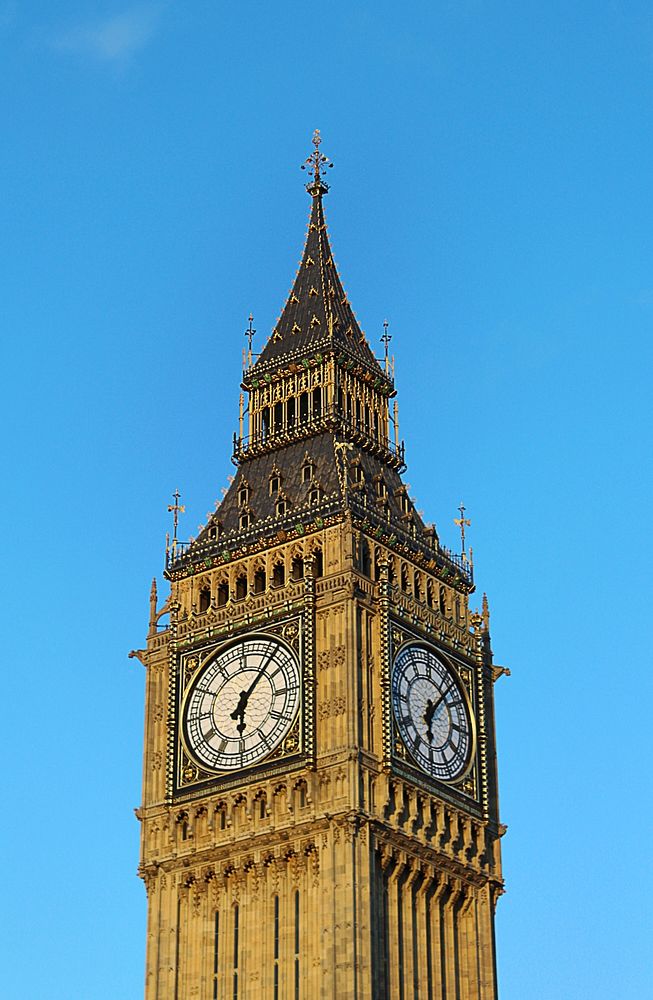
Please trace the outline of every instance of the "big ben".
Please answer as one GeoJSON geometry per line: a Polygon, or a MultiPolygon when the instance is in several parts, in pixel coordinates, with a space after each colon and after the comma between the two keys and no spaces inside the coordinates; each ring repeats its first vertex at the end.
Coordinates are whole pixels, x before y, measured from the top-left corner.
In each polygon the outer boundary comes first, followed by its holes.
{"type": "Polygon", "coordinates": [[[160,605],[153,584],[146,648],[136,653],[145,665],[146,688],[140,871],[148,896],[145,1000],[494,1000],[497,993],[493,910],[502,891],[493,686],[502,669],[493,665],[487,599],[474,611],[471,555],[451,553],[417,511],[404,481],[405,447],[399,437],[393,363],[387,353],[378,360],[355,318],[332,255],[324,214],[327,162],[317,132],[307,161],[310,214],[302,260],[281,315],[260,353],[246,351],[233,452],[236,473],[224,497],[194,540],[177,539],[178,494],[172,505],[176,532],[167,549],[165,572],[171,595],[160,605]]]}

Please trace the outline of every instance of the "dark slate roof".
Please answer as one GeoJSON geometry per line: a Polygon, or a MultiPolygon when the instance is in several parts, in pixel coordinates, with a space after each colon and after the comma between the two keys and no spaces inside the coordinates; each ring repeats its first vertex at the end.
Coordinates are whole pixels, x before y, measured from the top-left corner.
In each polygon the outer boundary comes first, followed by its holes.
{"type": "MultiPolygon", "coordinates": [[[[335,436],[328,431],[319,435],[290,444],[273,452],[252,458],[241,465],[223,500],[196,541],[201,544],[209,540],[208,532],[212,525],[219,521],[222,536],[239,530],[240,515],[244,508],[252,514],[252,529],[264,530],[267,524],[271,534],[277,520],[276,503],[281,497],[287,501],[287,517],[293,518],[310,509],[309,493],[316,486],[320,487],[321,498],[337,509],[344,509],[335,448],[335,436]],[[313,466],[314,472],[311,482],[303,482],[302,470],[307,458],[313,466]],[[274,474],[280,477],[280,493],[270,495],[270,479],[274,474]],[[239,502],[239,492],[245,484],[249,488],[247,505],[243,508],[239,502]]],[[[389,511],[391,521],[396,525],[407,524],[401,505],[401,492],[406,490],[398,472],[361,448],[354,446],[348,451],[350,493],[360,502],[364,499],[369,510],[383,514],[385,520],[389,511]],[[382,477],[386,488],[386,500],[379,500],[377,481],[382,477]],[[362,482],[356,484],[356,466],[363,470],[362,482]]],[[[424,527],[416,510],[411,515],[421,535],[424,527]]],[[[319,512],[319,503],[314,509],[319,512]]]]}
{"type": "Polygon", "coordinates": [[[291,292],[275,327],[252,371],[273,367],[276,361],[290,354],[300,354],[310,350],[327,348],[344,349],[352,356],[382,371],[358,323],[347,298],[335,264],[329,242],[322,201],[327,186],[319,184],[312,187],[312,204],[304,252],[291,292]]]}

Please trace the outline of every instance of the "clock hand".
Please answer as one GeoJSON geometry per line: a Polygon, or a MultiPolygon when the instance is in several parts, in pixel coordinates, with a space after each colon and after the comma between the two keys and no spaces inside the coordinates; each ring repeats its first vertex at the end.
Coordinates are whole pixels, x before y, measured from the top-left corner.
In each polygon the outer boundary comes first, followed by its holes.
{"type": "Polygon", "coordinates": [[[436,712],[444,700],[445,694],[442,694],[435,703],[429,698],[427,701],[427,707],[422,717],[427,727],[427,737],[430,743],[433,739],[432,723],[436,712]]]}
{"type": "Polygon", "coordinates": [[[240,717],[240,722],[236,728],[241,736],[246,726],[244,719],[245,712],[250,697],[258,683],[264,674],[267,666],[274,657],[270,654],[246,691],[241,691],[238,703],[235,710],[231,713],[231,717],[234,721],[240,717]]]}
{"type": "Polygon", "coordinates": [[[239,701],[235,709],[231,714],[231,718],[234,720],[241,718],[236,728],[241,736],[246,726],[244,719],[245,712],[247,705],[249,695],[248,692],[241,691],[239,701]]]}

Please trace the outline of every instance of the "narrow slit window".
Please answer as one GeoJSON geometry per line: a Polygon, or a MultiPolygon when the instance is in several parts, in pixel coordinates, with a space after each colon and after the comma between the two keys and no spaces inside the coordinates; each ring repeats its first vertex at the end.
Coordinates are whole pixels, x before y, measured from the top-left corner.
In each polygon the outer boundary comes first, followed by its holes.
{"type": "Polygon", "coordinates": [[[217,1000],[218,995],[219,958],[219,912],[216,910],[214,921],[214,945],[213,968],[213,987],[212,994],[213,1000],[217,1000]]]}
{"type": "Polygon", "coordinates": [[[295,913],[294,956],[294,994],[295,1000],[299,1000],[300,994],[300,956],[299,952],[300,946],[300,900],[298,889],[295,893],[294,905],[295,913]]]}
{"type": "Polygon", "coordinates": [[[233,1000],[238,1000],[238,978],[239,956],[239,907],[237,903],[234,907],[234,935],[233,974],[233,1000]]]}
{"type": "Polygon", "coordinates": [[[279,1000],[279,898],[276,894],[274,897],[274,967],[273,971],[274,981],[274,1000],[279,1000]]]}
{"type": "Polygon", "coordinates": [[[283,403],[279,402],[274,405],[274,433],[280,433],[283,428],[283,403]]]}

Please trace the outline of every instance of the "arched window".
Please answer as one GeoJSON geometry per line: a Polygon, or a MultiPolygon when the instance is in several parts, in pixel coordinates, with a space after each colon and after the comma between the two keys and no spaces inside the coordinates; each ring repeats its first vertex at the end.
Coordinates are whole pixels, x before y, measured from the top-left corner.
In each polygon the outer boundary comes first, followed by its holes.
{"type": "Polygon", "coordinates": [[[316,548],[313,553],[314,565],[314,571],[315,577],[323,577],[323,554],[321,548],[316,548]]]}
{"type": "Polygon", "coordinates": [[[199,607],[200,613],[206,612],[210,608],[211,600],[211,594],[208,586],[202,588],[199,595],[199,607]]]}
{"type": "Polygon", "coordinates": [[[264,592],[266,588],[266,574],[265,570],[261,568],[256,571],[254,575],[254,593],[259,594],[264,592]]]}
{"type": "Polygon", "coordinates": [[[236,601],[244,600],[247,596],[248,588],[248,583],[246,574],[240,574],[236,580],[236,601]]]}
{"type": "Polygon", "coordinates": [[[361,571],[365,576],[370,577],[371,575],[371,558],[370,547],[367,540],[363,535],[360,542],[360,567],[361,571]]]}
{"type": "Polygon", "coordinates": [[[251,524],[251,517],[250,513],[246,512],[241,514],[239,520],[239,524],[240,530],[245,530],[249,528],[251,524]]]}
{"type": "Polygon", "coordinates": [[[238,502],[240,506],[244,505],[248,502],[249,498],[249,487],[247,484],[243,484],[239,489],[238,494],[238,502]]]}
{"type": "Polygon", "coordinates": [[[285,567],[282,561],[274,564],[272,582],[273,586],[280,587],[285,584],[285,567]]]}
{"type": "Polygon", "coordinates": [[[304,559],[300,556],[295,556],[292,561],[291,572],[291,580],[296,581],[303,579],[304,575],[304,559]]]}
{"type": "Polygon", "coordinates": [[[222,607],[226,606],[229,596],[229,588],[227,582],[221,582],[217,588],[217,606],[222,607]]]}
{"type": "Polygon", "coordinates": [[[414,595],[417,600],[421,601],[422,597],[422,591],[421,578],[419,574],[415,572],[414,583],[414,595]]]}
{"type": "Polygon", "coordinates": [[[312,462],[306,461],[302,467],[302,482],[306,483],[311,481],[313,477],[313,472],[314,468],[312,462]]]}
{"type": "Polygon", "coordinates": [[[216,807],[215,813],[217,818],[217,824],[219,829],[222,830],[226,829],[226,805],[223,803],[219,803],[216,807]]]}
{"type": "Polygon", "coordinates": [[[269,492],[271,496],[275,495],[279,492],[281,480],[279,474],[274,474],[270,477],[269,484],[269,492]]]}
{"type": "Polygon", "coordinates": [[[444,586],[439,586],[439,609],[441,614],[444,615],[446,614],[446,591],[444,586]]]}
{"type": "Polygon", "coordinates": [[[321,496],[321,492],[318,486],[309,491],[308,499],[310,504],[315,504],[319,503],[321,496]]]}

